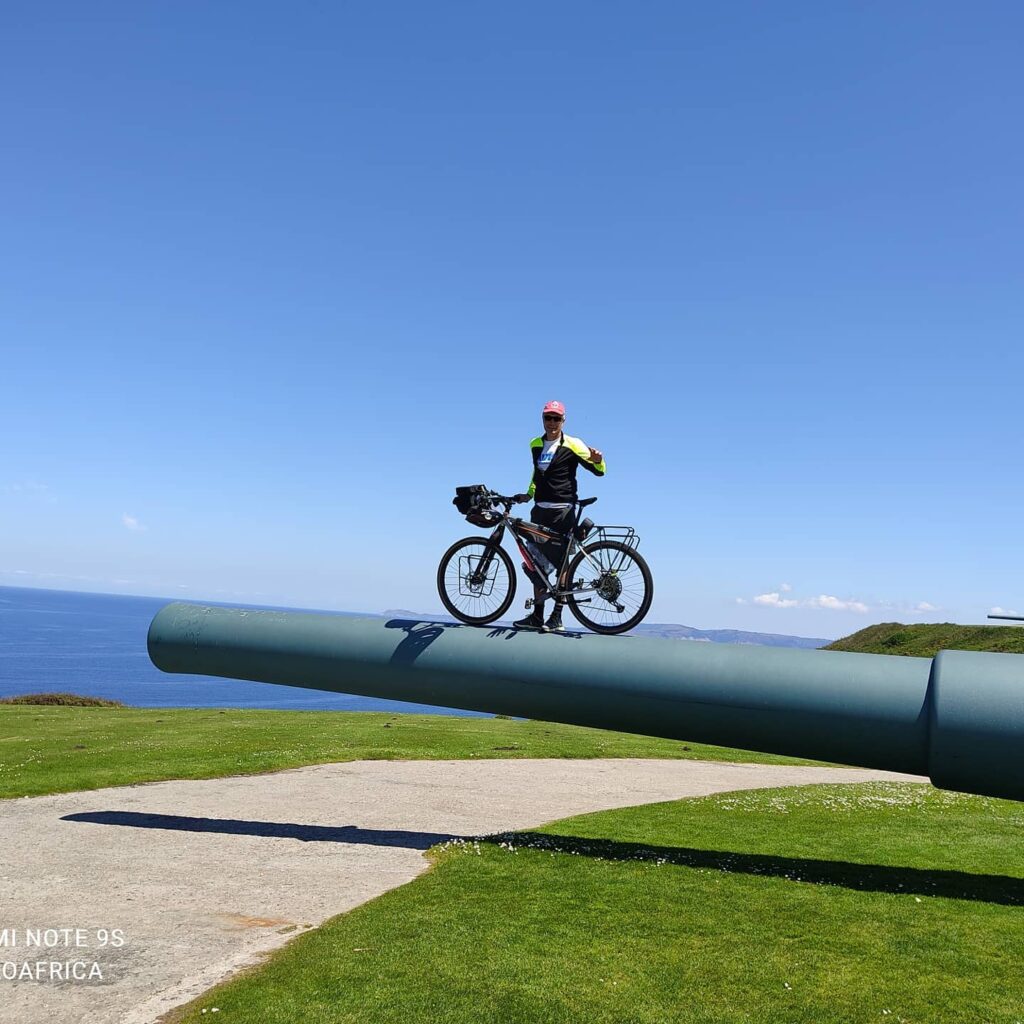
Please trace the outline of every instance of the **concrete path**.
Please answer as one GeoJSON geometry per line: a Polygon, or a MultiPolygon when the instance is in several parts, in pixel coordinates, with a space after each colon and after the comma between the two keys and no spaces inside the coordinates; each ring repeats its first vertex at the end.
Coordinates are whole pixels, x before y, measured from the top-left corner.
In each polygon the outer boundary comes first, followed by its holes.
{"type": "Polygon", "coordinates": [[[795,784],[923,779],[863,770],[726,764],[677,760],[616,759],[579,761],[553,760],[379,761],[321,765],[271,774],[200,781],[174,781],[0,802],[0,1021],[4,1024],[148,1024],[297,934],[410,880],[428,867],[422,851],[447,838],[526,828],[575,814],[733,790],[795,784]],[[33,980],[12,980],[6,975],[32,963],[33,980]]]}

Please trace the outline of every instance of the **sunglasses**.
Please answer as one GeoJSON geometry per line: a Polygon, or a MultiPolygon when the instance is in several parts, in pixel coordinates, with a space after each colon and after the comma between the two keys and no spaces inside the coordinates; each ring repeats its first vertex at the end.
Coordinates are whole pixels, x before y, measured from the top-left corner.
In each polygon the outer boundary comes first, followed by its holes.
{"type": "Polygon", "coordinates": [[[563,417],[556,415],[551,415],[546,414],[542,417],[546,421],[550,421],[561,422],[563,419],[563,417]]]}

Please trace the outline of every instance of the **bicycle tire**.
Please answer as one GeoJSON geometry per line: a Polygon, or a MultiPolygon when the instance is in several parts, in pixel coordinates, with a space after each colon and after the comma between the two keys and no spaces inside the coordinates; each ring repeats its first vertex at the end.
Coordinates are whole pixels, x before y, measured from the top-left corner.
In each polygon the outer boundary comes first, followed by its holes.
{"type": "Polygon", "coordinates": [[[499,545],[490,545],[487,539],[479,537],[467,537],[453,543],[443,556],[439,564],[437,575],[437,585],[439,596],[446,610],[458,620],[470,625],[483,625],[501,618],[508,610],[514,601],[517,585],[516,573],[510,555],[499,545]],[[469,547],[479,547],[482,555],[485,548],[491,547],[506,571],[509,582],[508,593],[497,608],[489,611],[484,615],[474,616],[459,608],[452,600],[445,585],[446,573],[453,558],[463,549],[469,547]]]}
{"type": "Polygon", "coordinates": [[[644,587],[644,593],[637,610],[631,617],[623,622],[611,624],[597,621],[589,616],[577,602],[576,595],[568,595],[566,599],[569,607],[576,619],[587,628],[597,633],[611,635],[627,632],[641,622],[649,610],[653,597],[653,576],[646,562],[635,549],[626,544],[616,541],[599,541],[592,544],[584,545],[584,549],[574,557],[569,567],[568,576],[569,580],[575,580],[577,572],[586,559],[586,554],[593,556],[603,551],[610,552],[617,552],[623,561],[628,560],[635,564],[641,575],[644,587]]]}

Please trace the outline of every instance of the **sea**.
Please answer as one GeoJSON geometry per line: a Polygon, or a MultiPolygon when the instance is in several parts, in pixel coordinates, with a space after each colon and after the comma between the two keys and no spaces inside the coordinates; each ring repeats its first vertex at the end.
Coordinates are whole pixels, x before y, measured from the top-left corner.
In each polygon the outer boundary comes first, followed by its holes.
{"type": "Polygon", "coordinates": [[[165,674],[152,665],[147,653],[146,636],[154,614],[173,599],[88,593],[0,586],[0,698],[39,692],[65,692],[111,699],[139,707],[219,707],[297,710],[348,710],[429,713],[488,718],[473,712],[285,686],[204,676],[165,674]]]}

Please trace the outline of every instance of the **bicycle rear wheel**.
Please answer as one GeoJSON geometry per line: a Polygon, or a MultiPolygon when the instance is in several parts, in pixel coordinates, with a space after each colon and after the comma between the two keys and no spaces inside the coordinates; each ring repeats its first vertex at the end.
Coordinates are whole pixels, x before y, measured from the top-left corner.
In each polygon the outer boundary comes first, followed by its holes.
{"type": "Polygon", "coordinates": [[[574,558],[568,570],[568,578],[575,593],[567,596],[567,603],[574,616],[586,627],[597,633],[614,634],[626,632],[640,623],[648,612],[653,596],[653,578],[645,560],[629,545],[616,541],[599,541],[585,546],[574,558]]]}
{"type": "Polygon", "coordinates": [[[492,545],[484,538],[470,537],[455,542],[442,557],[437,574],[438,593],[447,611],[462,622],[473,625],[485,624],[498,619],[507,612],[514,599],[516,590],[516,576],[512,561],[506,551],[499,545],[492,545]]]}

